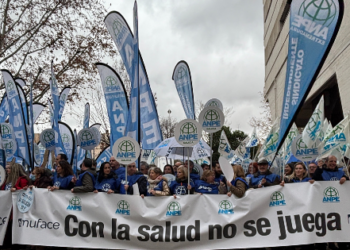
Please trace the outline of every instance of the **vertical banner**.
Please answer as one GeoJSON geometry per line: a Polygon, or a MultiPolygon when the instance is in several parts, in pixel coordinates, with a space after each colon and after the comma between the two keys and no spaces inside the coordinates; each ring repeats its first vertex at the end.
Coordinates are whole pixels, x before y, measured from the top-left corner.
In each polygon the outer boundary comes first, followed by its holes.
{"type": "Polygon", "coordinates": [[[8,98],[9,106],[9,110],[10,122],[13,126],[14,131],[18,148],[18,156],[24,159],[27,165],[30,165],[31,160],[30,159],[29,147],[28,140],[27,129],[22,108],[21,102],[15,82],[10,72],[6,70],[1,70],[2,72],[4,82],[8,98]]]}
{"type": "Polygon", "coordinates": [[[55,155],[62,154],[67,154],[63,146],[63,145],[59,129],[59,123],[58,125],[59,115],[59,111],[60,107],[59,102],[59,91],[56,78],[55,77],[53,69],[53,62],[51,62],[51,76],[50,83],[51,95],[53,103],[53,128],[55,131],[55,155]]]}
{"type": "Polygon", "coordinates": [[[105,64],[101,63],[96,63],[100,76],[102,86],[104,93],[106,104],[110,125],[110,145],[114,145],[115,141],[124,136],[125,128],[128,117],[128,108],[127,96],[126,91],[119,76],[112,68],[105,64]]]}
{"type": "Polygon", "coordinates": [[[64,109],[67,98],[71,89],[70,87],[66,87],[61,91],[59,99],[59,111],[58,120],[61,121],[62,116],[64,109]]]}
{"type": "Polygon", "coordinates": [[[40,103],[33,103],[33,122],[35,123],[38,118],[43,110],[44,110],[45,107],[46,106],[40,103]]]}
{"type": "Polygon", "coordinates": [[[3,96],[3,97],[0,104],[0,123],[4,123],[8,117],[9,115],[9,108],[7,95],[6,92],[3,96]]]}
{"type": "MultiPolygon", "coordinates": [[[[89,103],[86,103],[85,106],[84,112],[83,125],[83,129],[89,128],[90,112],[90,107],[89,103]]],[[[80,168],[80,164],[82,163],[86,156],[86,150],[80,147],[78,147],[77,156],[77,166],[78,170],[80,168]]],[[[77,137],[76,138],[77,140],[77,137]]]]}
{"type": "Polygon", "coordinates": [[[110,147],[110,146],[106,148],[99,154],[99,155],[96,160],[97,163],[96,170],[100,169],[102,163],[106,162],[110,162],[109,161],[112,156],[112,151],[110,147]]]}
{"type": "Polygon", "coordinates": [[[285,84],[279,135],[277,152],[286,136],[292,123],[308,94],[331,48],[340,27],[343,15],[343,0],[318,1],[306,0],[293,0],[290,9],[290,20],[289,43],[287,65],[287,70],[285,84]]]}
{"type": "Polygon", "coordinates": [[[73,160],[73,166],[72,164],[74,174],[77,175],[77,161],[78,155],[77,140],[77,133],[75,128],[74,130],[74,145],[73,160]]]}
{"type": "Polygon", "coordinates": [[[67,153],[68,161],[71,165],[73,164],[74,148],[75,140],[74,135],[71,129],[66,123],[60,122],[59,123],[59,127],[63,145],[67,153]]]}
{"type": "Polygon", "coordinates": [[[35,157],[34,139],[35,134],[34,133],[34,123],[33,106],[33,82],[31,82],[30,87],[30,97],[29,114],[29,119],[30,135],[31,133],[30,140],[30,146],[31,150],[32,166],[31,164],[32,169],[34,169],[35,157]]]}
{"type": "Polygon", "coordinates": [[[22,107],[25,121],[26,124],[29,124],[28,114],[28,110],[27,103],[24,91],[20,85],[16,85],[18,90],[18,93],[20,97],[22,107]]]}
{"type": "MultiPolygon", "coordinates": [[[[162,135],[159,123],[158,115],[155,103],[144,64],[140,52],[139,55],[139,78],[140,96],[141,128],[143,133],[142,140],[142,149],[152,149],[162,142],[162,135]]],[[[129,27],[122,15],[117,12],[110,12],[106,17],[104,21],[109,32],[119,51],[124,63],[130,79],[134,79],[132,68],[133,58],[133,49],[134,39],[129,27]]],[[[131,112],[129,110],[129,117],[135,120],[137,119],[137,113],[131,112]]],[[[130,100],[130,110],[136,110],[136,106],[133,106],[132,100],[130,100]]]]}
{"type": "Polygon", "coordinates": [[[186,61],[181,60],[183,61],[178,62],[174,69],[172,79],[173,79],[180,99],[187,118],[188,119],[196,119],[195,116],[195,108],[193,91],[191,75],[189,67],[186,61]]]}

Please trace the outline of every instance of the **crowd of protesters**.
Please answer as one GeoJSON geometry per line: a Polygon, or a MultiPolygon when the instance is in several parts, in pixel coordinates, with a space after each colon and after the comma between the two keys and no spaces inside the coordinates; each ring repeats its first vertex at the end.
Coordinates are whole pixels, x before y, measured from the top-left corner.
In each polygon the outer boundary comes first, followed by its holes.
{"type": "MultiPolygon", "coordinates": [[[[214,162],[211,168],[208,164],[202,164],[198,170],[193,161],[175,161],[174,165],[164,165],[163,170],[155,165],[150,165],[145,162],[140,162],[140,171],[138,171],[135,162],[124,167],[112,156],[109,162],[102,163],[100,168],[96,170],[96,162],[91,159],[85,159],[80,167],[80,172],[74,175],[72,167],[67,161],[66,155],[57,155],[53,170],[49,170],[44,167],[37,167],[28,175],[20,164],[12,162],[6,165],[6,179],[0,190],[9,190],[13,192],[17,190],[32,188],[46,188],[50,191],[61,190],[68,190],[73,193],[92,192],[96,193],[100,192],[138,195],[144,198],[148,196],[171,196],[175,198],[180,195],[197,194],[224,194],[229,196],[233,195],[239,198],[243,197],[248,189],[254,189],[278,185],[283,186],[288,183],[308,182],[312,184],[316,181],[338,181],[341,185],[348,179],[349,169],[338,168],[336,157],[332,155],[317,162],[310,162],[307,167],[303,162],[289,163],[285,165],[284,176],[280,176],[270,171],[268,161],[264,159],[250,164],[246,173],[240,165],[232,165],[234,176],[232,180],[227,180],[224,175],[218,162],[214,162]]],[[[302,249],[317,249],[321,250],[329,248],[337,249],[333,243],[321,243],[313,245],[302,246],[302,249]]],[[[337,243],[338,249],[347,249],[347,243],[337,243]]]]}

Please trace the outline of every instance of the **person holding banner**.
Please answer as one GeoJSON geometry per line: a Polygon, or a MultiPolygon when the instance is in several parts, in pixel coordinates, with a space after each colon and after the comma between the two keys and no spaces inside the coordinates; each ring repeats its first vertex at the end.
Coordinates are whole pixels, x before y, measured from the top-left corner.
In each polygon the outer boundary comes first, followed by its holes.
{"type": "Polygon", "coordinates": [[[225,194],[227,193],[227,189],[225,184],[224,184],[221,180],[219,186],[215,181],[215,172],[210,170],[205,170],[202,175],[201,179],[195,182],[195,192],[199,193],[200,194],[225,194]]]}
{"type": "Polygon", "coordinates": [[[74,183],[73,179],[74,175],[72,168],[68,162],[64,160],[60,160],[62,161],[59,161],[56,169],[56,173],[54,174],[52,183],[53,185],[48,187],[49,190],[52,191],[60,189],[63,190],[70,190],[74,187],[74,183]]]}
{"type": "Polygon", "coordinates": [[[188,182],[188,172],[187,168],[183,165],[182,165],[177,168],[177,175],[176,180],[171,182],[170,188],[171,194],[176,198],[177,195],[186,195],[188,194],[188,190],[190,190],[190,193],[193,194],[193,192],[192,185],[194,188],[194,184],[191,180],[189,185],[188,182]]]}
{"type": "Polygon", "coordinates": [[[125,174],[119,177],[119,181],[121,182],[120,189],[120,194],[134,194],[134,191],[133,186],[136,182],[138,185],[140,195],[147,195],[147,179],[143,174],[142,172],[138,172],[136,166],[135,162],[132,163],[130,163],[127,167],[127,181],[125,181],[125,174]]]}
{"type": "Polygon", "coordinates": [[[249,165],[247,175],[246,173],[246,178],[250,178],[248,179],[252,178],[255,173],[258,172],[258,164],[255,162],[251,162],[249,165]]]}
{"type": "Polygon", "coordinates": [[[73,177],[73,182],[75,182],[75,187],[71,189],[72,194],[73,193],[90,192],[94,191],[94,188],[96,176],[96,172],[92,167],[92,159],[86,158],[83,162],[81,168],[82,172],[79,176],[79,178],[77,181],[75,177],[73,177]]]}
{"type": "MultiPolygon", "coordinates": [[[[151,167],[148,172],[147,187],[147,196],[168,196],[170,195],[170,191],[167,178],[163,177],[161,169],[157,167],[151,167]]],[[[141,197],[144,198],[144,196],[142,193],[141,197]]]]}
{"type": "Polygon", "coordinates": [[[265,159],[263,159],[258,162],[258,172],[256,172],[253,176],[250,181],[250,187],[255,189],[258,188],[266,187],[280,184],[280,176],[270,172],[268,168],[268,161],[265,159]]]}
{"type": "MultiPolygon", "coordinates": [[[[34,187],[37,188],[48,188],[52,183],[52,181],[47,172],[46,169],[38,167],[35,167],[33,171],[33,175],[35,176],[35,179],[32,186],[31,184],[29,187],[31,189],[34,187]]],[[[26,186],[22,189],[26,190],[28,187],[29,186],[26,186]]]]}
{"type": "Polygon", "coordinates": [[[29,185],[30,181],[29,177],[28,176],[25,172],[23,166],[17,163],[11,163],[8,168],[6,166],[6,171],[8,176],[6,180],[6,190],[10,189],[13,192],[17,190],[20,190],[29,185]]]}
{"type": "Polygon", "coordinates": [[[299,162],[295,164],[293,173],[289,178],[285,177],[284,181],[282,181],[280,185],[283,186],[284,186],[285,183],[294,183],[307,182],[311,180],[311,179],[312,178],[308,177],[308,173],[305,164],[301,162],[299,162]]]}
{"type": "Polygon", "coordinates": [[[287,163],[285,166],[285,171],[284,171],[285,173],[284,178],[287,179],[285,178],[290,179],[294,177],[292,177],[294,172],[294,167],[292,163],[287,163]]]}
{"type": "Polygon", "coordinates": [[[120,187],[120,182],[118,178],[117,180],[117,175],[112,171],[111,170],[111,166],[109,162],[105,162],[101,164],[100,171],[96,182],[95,187],[94,193],[103,192],[107,192],[107,194],[116,193],[117,193],[120,187]]]}
{"type": "MultiPolygon", "coordinates": [[[[342,170],[338,169],[337,164],[337,159],[335,156],[331,155],[326,159],[326,168],[317,168],[313,176],[313,180],[316,181],[338,181],[339,179],[339,183],[342,184],[347,180],[349,180],[349,179],[342,170]]],[[[310,182],[313,183],[313,181],[310,182]]]]}
{"type": "Polygon", "coordinates": [[[249,185],[245,178],[244,170],[243,170],[242,166],[238,165],[234,165],[233,167],[234,175],[233,179],[230,183],[230,181],[227,181],[227,185],[228,185],[230,192],[239,198],[242,198],[244,195],[247,189],[249,189],[249,185]]]}

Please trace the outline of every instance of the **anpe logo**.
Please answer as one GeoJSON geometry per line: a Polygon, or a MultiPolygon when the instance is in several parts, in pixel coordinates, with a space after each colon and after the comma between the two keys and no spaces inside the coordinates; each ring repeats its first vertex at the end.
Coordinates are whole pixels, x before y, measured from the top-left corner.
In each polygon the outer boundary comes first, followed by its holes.
{"type": "Polygon", "coordinates": [[[10,139],[12,138],[12,134],[11,132],[12,130],[10,126],[6,124],[1,124],[1,135],[3,139],[10,139]]]}
{"type": "Polygon", "coordinates": [[[120,200],[122,201],[119,201],[117,205],[117,209],[115,213],[118,214],[126,215],[130,215],[130,206],[128,202],[124,200],[120,200]]]}
{"type": "Polygon", "coordinates": [[[323,202],[326,203],[336,203],[340,202],[340,200],[339,193],[337,189],[333,187],[327,187],[324,191],[324,195],[323,202]]]}
{"type": "Polygon", "coordinates": [[[43,136],[44,142],[47,143],[48,143],[55,139],[55,135],[53,131],[46,131],[43,136]]]}
{"type": "Polygon", "coordinates": [[[77,196],[75,196],[69,200],[69,207],[68,205],[67,210],[82,211],[81,200],[81,198],[77,196]]]}
{"type": "Polygon", "coordinates": [[[208,105],[208,106],[215,107],[220,107],[220,105],[215,101],[211,101],[208,105]]]}
{"type": "Polygon", "coordinates": [[[317,0],[305,0],[301,5],[299,9],[299,15],[305,18],[311,19],[313,21],[324,26],[328,26],[332,23],[336,16],[337,9],[335,4],[333,0],[325,0],[321,1],[317,0]]]}
{"type": "Polygon", "coordinates": [[[62,134],[61,139],[62,137],[62,142],[65,143],[69,143],[69,136],[66,134],[62,134]]]}
{"type": "Polygon", "coordinates": [[[135,150],[135,146],[133,142],[129,140],[123,140],[118,146],[119,151],[117,155],[118,158],[134,158],[136,154],[135,150]]]}
{"type": "Polygon", "coordinates": [[[183,124],[180,129],[180,133],[179,140],[196,140],[198,139],[197,128],[195,124],[191,122],[187,122],[183,124]]]}
{"type": "Polygon", "coordinates": [[[171,202],[170,202],[167,207],[167,211],[166,216],[181,216],[181,207],[179,203],[175,201],[171,202]]]}
{"type": "Polygon", "coordinates": [[[11,98],[16,95],[15,84],[14,85],[13,81],[9,80],[6,84],[6,87],[8,98],[11,98]]]}
{"type": "Polygon", "coordinates": [[[278,206],[282,206],[286,205],[286,200],[285,202],[284,196],[282,192],[277,191],[273,193],[270,197],[270,202],[269,206],[271,207],[278,206]]]}
{"type": "Polygon", "coordinates": [[[121,90],[117,80],[114,76],[109,76],[105,79],[104,86],[106,93],[119,92],[121,90]]]}
{"type": "Polygon", "coordinates": [[[116,43],[117,41],[118,46],[121,46],[124,42],[127,36],[127,31],[123,24],[121,20],[117,19],[115,20],[114,21],[112,27],[115,37],[116,43]]]}
{"type": "Polygon", "coordinates": [[[232,214],[234,213],[233,208],[233,206],[231,202],[227,200],[224,200],[219,203],[219,209],[218,214],[232,214]]]}
{"type": "Polygon", "coordinates": [[[215,110],[211,110],[210,108],[204,115],[204,120],[202,126],[205,127],[220,127],[220,117],[219,113],[215,110]]]}

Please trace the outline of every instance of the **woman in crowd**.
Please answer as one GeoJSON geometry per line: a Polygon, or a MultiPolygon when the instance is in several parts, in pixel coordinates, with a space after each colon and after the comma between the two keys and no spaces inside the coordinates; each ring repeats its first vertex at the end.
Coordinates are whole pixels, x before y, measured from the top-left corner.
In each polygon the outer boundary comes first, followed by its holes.
{"type": "Polygon", "coordinates": [[[287,163],[285,166],[285,170],[284,170],[285,172],[284,179],[291,179],[294,172],[294,167],[292,163],[287,163]]]}
{"type": "Polygon", "coordinates": [[[286,177],[284,181],[282,181],[280,185],[283,186],[284,186],[285,183],[292,183],[307,182],[311,180],[311,179],[312,178],[308,177],[308,173],[305,164],[301,162],[297,162],[294,167],[294,171],[292,175],[291,175],[289,179],[287,178],[286,177]]]}
{"type": "Polygon", "coordinates": [[[167,165],[164,166],[163,174],[170,174],[175,176],[175,175],[172,165],[167,164],[167,165]]]}
{"type": "Polygon", "coordinates": [[[171,183],[170,188],[171,193],[176,199],[176,195],[184,195],[188,194],[188,190],[190,190],[190,193],[193,194],[193,190],[192,187],[194,187],[194,183],[192,181],[189,185],[188,182],[188,170],[182,165],[180,165],[177,169],[177,175],[176,180],[171,183]]]}
{"type": "Polygon", "coordinates": [[[248,173],[247,173],[246,177],[250,178],[254,176],[253,175],[257,172],[258,172],[258,164],[255,162],[251,162],[249,165],[248,169],[248,173]]]}
{"type": "Polygon", "coordinates": [[[234,175],[233,179],[231,182],[227,181],[227,184],[229,188],[231,193],[240,198],[243,197],[246,191],[249,187],[249,185],[245,179],[244,171],[241,165],[234,165],[233,167],[234,175]]]}
{"type": "Polygon", "coordinates": [[[195,182],[195,192],[202,194],[218,194],[218,193],[222,194],[226,194],[227,190],[226,185],[222,182],[221,181],[219,185],[215,182],[215,171],[205,170],[202,175],[201,179],[195,182]]]}
{"type": "Polygon", "coordinates": [[[15,163],[10,163],[10,164],[6,166],[7,179],[6,180],[5,190],[10,190],[13,192],[17,190],[20,190],[29,185],[30,181],[29,177],[28,176],[25,172],[23,167],[19,164],[15,163]]]}
{"type": "Polygon", "coordinates": [[[107,194],[115,193],[119,192],[120,184],[120,182],[118,178],[117,180],[117,175],[111,170],[111,166],[109,162],[105,162],[101,164],[100,171],[94,189],[95,187],[94,193],[103,192],[107,192],[107,194]]]}
{"type": "MultiPolygon", "coordinates": [[[[48,175],[48,173],[45,168],[37,167],[35,167],[33,171],[33,175],[35,176],[35,179],[32,186],[31,184],[29,187],[30,188],[32,189],[33,187],[40,188],[49,188],[47,187],[51,186],[52,182],[51,178],[48,175]]],[[[22,189],[27,189],[28,187],[29,186],[27,186],[22,189]]]]}
{"type": "Polygon", "coordinates": [[[60,161],[59,160],[53,179],[53,186],[49,186],[48,189],[52,191],[60,189],[63,190],[70,190],[74,187],[74,183],[72,180],[74,176],[74,174],[72,168],[68,162],[64,160],[60,161]]]}
{"type": "MultiPolygon", "coordinates": [[[[161,169],[157,167],[153,167],[148,170],[147,188],[147,196],[166,196],[170,195],[170,190],[168,184],[167,178],[163,177],[161,169]]],[[[144,195],[141,195],[142,198],[144,198],[144,195]]]]}

